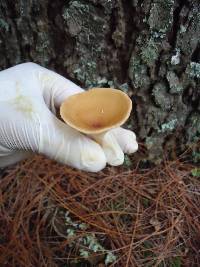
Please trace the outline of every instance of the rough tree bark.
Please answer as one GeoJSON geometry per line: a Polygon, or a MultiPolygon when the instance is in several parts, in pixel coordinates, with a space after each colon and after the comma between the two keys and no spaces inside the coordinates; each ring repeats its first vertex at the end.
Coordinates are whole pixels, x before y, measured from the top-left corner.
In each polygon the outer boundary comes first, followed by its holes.
{"type": "Polygon", "coordinates": [[[41,1],[33,0],[0,0],[0,68],[3,69],[16,64],[27,61],[33,61],[47,67],[55,70],[78,83],[85,88],[96,86],[114,86],[128,92],[132,97],[134,105],[133,112],[129,123],[142,141],[146,143],[149,153],[148,158],[157,161],[162,158],[163,150],[166,146],[170,150],[176,144],[180,144],[182,148],[187,144],[198,139],[200,135],[200,90],[199,86],[200,72],[200,5],[199,0],[88,0],[59,0],[55,1],[45,0],[41,1]]]}

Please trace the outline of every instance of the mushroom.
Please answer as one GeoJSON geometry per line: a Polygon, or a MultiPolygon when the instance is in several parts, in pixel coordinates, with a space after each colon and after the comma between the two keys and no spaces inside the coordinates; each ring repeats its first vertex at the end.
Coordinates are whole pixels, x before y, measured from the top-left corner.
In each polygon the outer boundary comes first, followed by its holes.
{"type": "Polygon", "coordinates": [[[60,114],[62,118],[68,125],[77,130],[85,134],[91,135],[93,136],[105,133],[109,130],[120,126],[125,123],[129,116],[132,108],[132,104],[131,100],[128,95],[121,91],[116,89],[106,88],[92,88],[90,90],[70,96],[63,102],[60,108],[60,114]]]}

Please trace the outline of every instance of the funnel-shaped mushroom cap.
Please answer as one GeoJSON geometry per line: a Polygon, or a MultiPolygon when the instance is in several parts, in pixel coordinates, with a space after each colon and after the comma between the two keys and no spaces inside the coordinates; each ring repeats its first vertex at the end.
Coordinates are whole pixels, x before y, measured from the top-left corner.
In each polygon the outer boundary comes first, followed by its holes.
{"type": "Polygon", "coordinates": [[[112,128],[115,128],[123,124],[128,118],[130,114],[132,107],[132,103],[130,99],[126,94],[121,91],[116,89],[106,88],[94,88],[87,91],[73,95],[67,98],[62,104],[60,109],[60,113],[63,120],[69,125],[79,131],[83,133],[90,134],[95,134],[104,132],[112,128]]]}

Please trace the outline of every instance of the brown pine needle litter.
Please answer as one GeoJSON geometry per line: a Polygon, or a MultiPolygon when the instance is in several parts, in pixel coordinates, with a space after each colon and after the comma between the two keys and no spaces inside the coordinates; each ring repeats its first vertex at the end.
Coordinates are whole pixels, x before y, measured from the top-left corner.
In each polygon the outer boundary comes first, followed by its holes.
{"type": "Polygon", "coordinates": [[[0,266],[10,267],[77,266],[113,266],[132,267],[165,266],[169,267],[190,266],[200,266],[200,172],[197,165],[189,161],[188,152],[183,154],[179,158],[172,161],[165,160],[162,164],[149,168],[142,167],[140,161],[136,162],[137,155],[133,157],[133,164],[131,168],[119,167],[108,167],[104,170],[96,174],[83,172],[58,164],[41,156],[36,156],[5,170],[0,177],[0,266]]]}

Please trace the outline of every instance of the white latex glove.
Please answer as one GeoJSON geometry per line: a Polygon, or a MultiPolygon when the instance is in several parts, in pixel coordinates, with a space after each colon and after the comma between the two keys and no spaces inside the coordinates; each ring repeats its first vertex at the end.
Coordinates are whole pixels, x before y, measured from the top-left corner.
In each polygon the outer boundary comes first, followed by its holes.
{"type": "Polygon", "coordinates": [[[55,115],[55,108],[60,106],[63,101],[69,96],[84,91],[80,87],[56,73],[33,63],[24,63],[2,71],[0,73],[0,168],[15,163],[20,160],[27,157],[32,152],[40,153],[45,155],[60,162],[82,170],[97,172],[104,168],[107,162],[112,165],[119,165],[123,163],[124,159],[124,153],[132,153],[136,151],[138,147],[136,140],[135,134],[131,131],[120,128],[112,130],[99,140],[100,145],[93,140],[73,129],[58,119],[55,115]]]}

